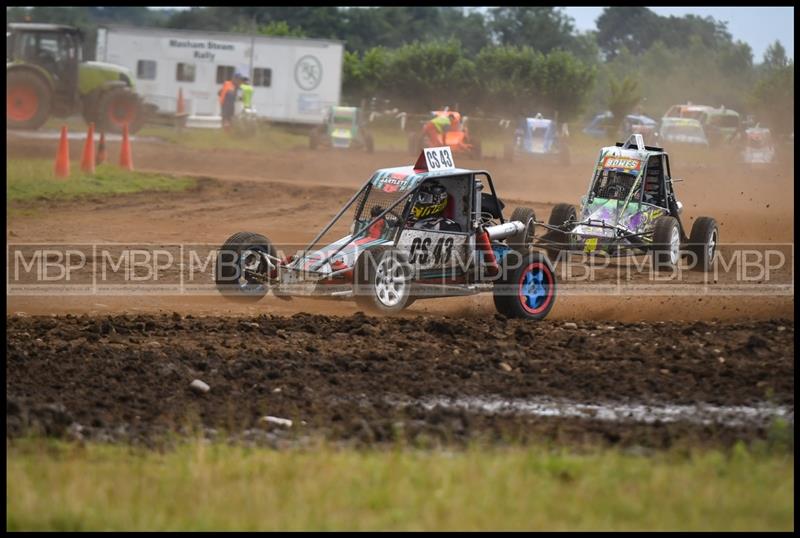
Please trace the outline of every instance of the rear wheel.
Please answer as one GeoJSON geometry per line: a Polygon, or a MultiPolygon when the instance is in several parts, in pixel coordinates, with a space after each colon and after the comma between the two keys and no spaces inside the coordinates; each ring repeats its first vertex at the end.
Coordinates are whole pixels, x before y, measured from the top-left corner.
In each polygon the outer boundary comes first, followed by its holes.
{"type": "Polygon", "coordinates": [[[144,126],[144,109],[137,95],[127,88],[118,87],[108,91],[100,98],[97,114],[97,123],[101,130],[113,133],[122,133],[124,125],[128,125],[128,134],[135,134],[144,126]]]}
{"type": "Polygon", "coordinates": [[[7,74],[7,127],[11,129],[37,129],[45,123],[49,116],[52,104],[52,98],[49,87],[41,77],[30,71],[12,72],[7,74]]]}
{"type": "Polygon", "coordinates": [[[269,239],[262,235],[249,232],[240,232],[230,237],[222,246],[217,253],[215,274],[215,280],[217,288],[226,298],[237,301],[254,302],[259,300],[265,296],[269,289],[269,278],[277,276],[275,266],[272,260],[265,259],[264,254],[276,257],[276,251],[269,239]]]}
{"type": "Polygon", "coordinates": [[[654,224],[653,245],[653,266],[658,270],[671,270],[678,266],[680,259],[680,229],[676,218],[668,216],[657,217],[654,224]]]}
{"type": "Polygon", "coordinates": [[[510,237],[507,242],[508,246],[522,253],[528,253],[535,237],[535,223],[536,217],[533,209],[526,207],[517,207],[511,215],[510,221],[521,221],[525,227],[522,231],[515,235],[510,237]]]}
{"type": "Polygon", "coordinates": [[[523,256],[521,265],[505,274],[494,288],[494,303],[498,312],[508,317],[535,320],[540,320],[546,317],[555,303],[556,289],[556,278],[552,266],[545,256],[538,252],[534,252],[523,256]]]}
{"type": "MultiPolygon", "coordinates": [[[[549,217],[548,224],[552,226],[557,226],[564,227],[570,222],[575,222],[577,219],[577,212],[573,205],[566,203],[560,203],[555,205],[549,217]]],[[[546,238],[553,243],[553,246],[545,249],[551,261],[555,262],[560,252],[569,246],[569,237],[566,231],[549,231],[546,238]]]]}
{"type": "Polygon", "coordinates": [[[715,219],[708,217],[699,217],[693,224],[689,241],[689,250],[695,255],[695,263],[691,269],[701,271],[710,271],[717,251],[717,246],[719,242],[719,232],[715,219]]]}

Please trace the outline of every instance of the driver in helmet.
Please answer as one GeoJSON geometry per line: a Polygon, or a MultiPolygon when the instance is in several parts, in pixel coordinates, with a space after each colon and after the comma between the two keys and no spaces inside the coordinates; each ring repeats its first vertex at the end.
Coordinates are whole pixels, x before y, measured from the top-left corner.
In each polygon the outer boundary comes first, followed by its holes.
{"type": "Polygon", "coordinates": [[[449,199],[446,188],[436,181],[427,181],[420,187],[413,204],[407,221],[410,228],[440,231],[461,231],[461,227],[454,221],[444,216],[448,205],[449,199]]]}

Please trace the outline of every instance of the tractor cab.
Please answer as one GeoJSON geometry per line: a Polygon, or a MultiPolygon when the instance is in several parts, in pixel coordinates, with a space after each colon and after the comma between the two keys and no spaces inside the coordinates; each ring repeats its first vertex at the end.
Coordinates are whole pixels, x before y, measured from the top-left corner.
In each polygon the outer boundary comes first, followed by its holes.
{"type": "MultiPolygon", "coordinates": [[[[7,35],[7,63],[26,64],[37,67],[43,72],[49,74],[55,96],[54,105],[60,104],[63,109],[67,103],[74,103],[78,98],[79,66],[82,60],[83,35],[77,28],[53,24],[11,23],[7,35]]],[[[16,95],[16,99],[24,99],[25,95],[16,95]]]]}

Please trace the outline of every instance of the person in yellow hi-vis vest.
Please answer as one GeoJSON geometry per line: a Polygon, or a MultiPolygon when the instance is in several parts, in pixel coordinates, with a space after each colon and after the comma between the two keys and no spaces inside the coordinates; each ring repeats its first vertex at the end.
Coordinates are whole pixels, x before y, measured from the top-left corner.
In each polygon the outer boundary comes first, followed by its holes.
{"type": "Polygon", "coordinates": [[[243,106],[246,110],[252,108],[253,87],[250,83],[250,77],[245,76],[242,82],[239,87],[241,91],[241,98],[243,106]]]}

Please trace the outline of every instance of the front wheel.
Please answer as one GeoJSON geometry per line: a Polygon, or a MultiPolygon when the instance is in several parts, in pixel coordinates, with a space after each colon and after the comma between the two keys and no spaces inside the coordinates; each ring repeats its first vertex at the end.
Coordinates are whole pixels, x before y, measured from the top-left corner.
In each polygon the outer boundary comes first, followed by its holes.
{"type": "Polygon", "coordinates": [[[674,217],[666,216],[661,216],[655,220],[652,246],[653,264],[656,270],[671,270],[677,267],[680,261],[680,230],[678,222],[674,217]]]}
{"type": "Polygon", "coordinates": [[[269,280],[277,276],[277,269],[273,260],[277,257],[275,248],[265,236],[249,232],[240,232],[230,237],[217,252],[215,272],[215,280],[218,291],[227,298],[235,301],[256,302],[265,296],[269,289],[269,280]]]}
{"type": "MultiPolygon", "coordinates": [[[[510,318],[517,318],[533,320],[540,320],[546,317],[554,305],[556,294],[556,277],[553,269],[547,257],[538,252],[533,252],[520,257],[521,264],[516,267],[502,269],[506,272],[495,286],[494,291],[494,303],[498,312],[510,318]]],[[[508,253],[509,261],[516,257],[508,253]]]]}
{"type": "MultiPolygon", "coordinates": [[[[549,217],[548,224],[552,226],[561,227],[565,230],[570,227],[570,223],[574,223],[577,219],[577,212],[573,205],[566,203],[560,203],[555,205],[549,217]]],[[[552,246],[546,247],[546,251],[551,261],[555,262],[561,251],[569,248],[569,236],[567,231],[549,231],[546,237],[552,246]]]]}
{"type": "Polygon", "coordinates": [[[389,248],[378,247],[361,253],[355,268],[354,281],[354,298],[357,304],[368,312],[380,314],[397,314],[411,304],[412,269],[405,254],[401,251],[389,248]]]}

